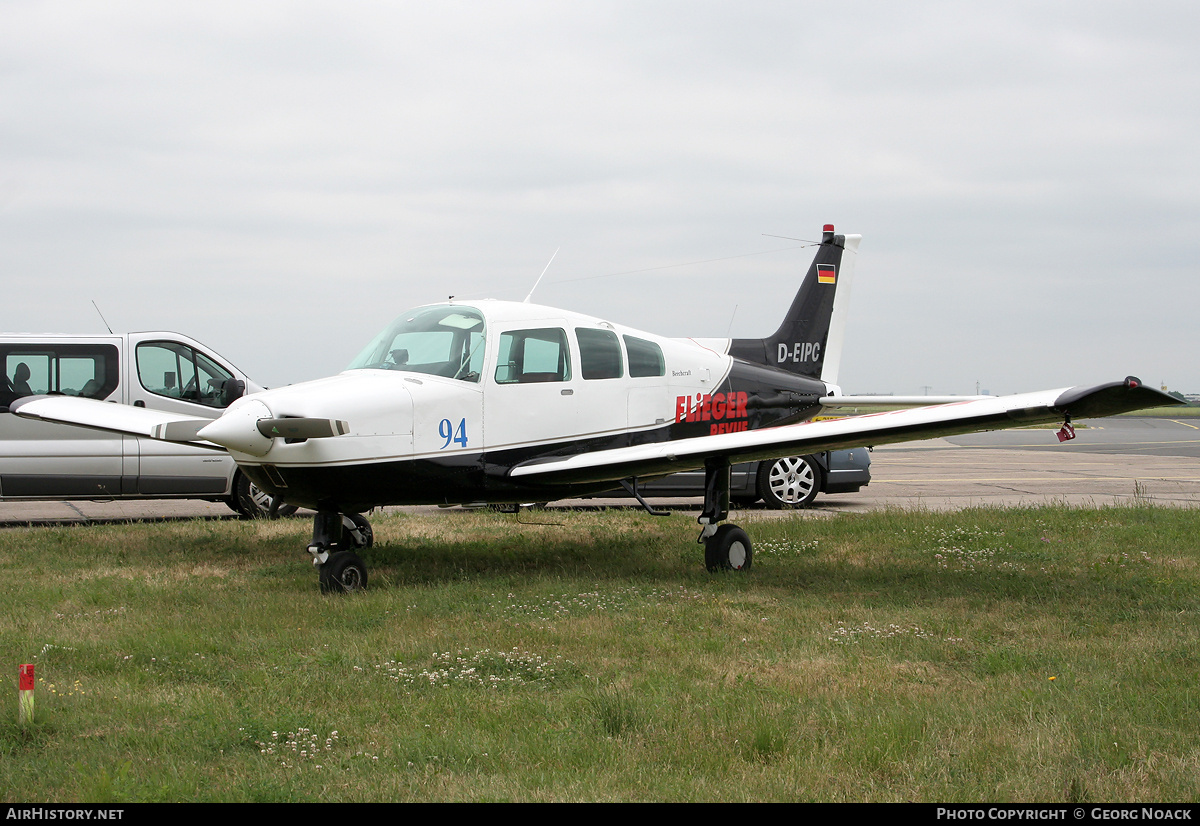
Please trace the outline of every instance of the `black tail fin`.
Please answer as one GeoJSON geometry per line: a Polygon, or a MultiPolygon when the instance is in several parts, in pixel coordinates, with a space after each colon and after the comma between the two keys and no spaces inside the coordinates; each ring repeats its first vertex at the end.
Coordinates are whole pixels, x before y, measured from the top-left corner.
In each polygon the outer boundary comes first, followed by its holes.
{"type": "Polygon", "coordinates": [[[779,329],[771,336],[761,339],[734,339],[730,346],[729,355],[750,362],[769,365],[836,385],[841,355],[849,293],[860,235],[835,235],[833,225],[825,225],[821,243],[810,267],[779,329]]]}

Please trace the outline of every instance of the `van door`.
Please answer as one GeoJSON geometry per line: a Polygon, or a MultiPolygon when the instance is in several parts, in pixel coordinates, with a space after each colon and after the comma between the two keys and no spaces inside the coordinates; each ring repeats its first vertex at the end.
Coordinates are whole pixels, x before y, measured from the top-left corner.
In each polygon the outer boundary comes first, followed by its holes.
{"type": "MultiPolygon", "coordinates": [[[[129,404],[185,414],[199,418],[215,419],[229,402],[223,393],[226,383],[235,379],[233,371],[214,357],[189,342],[176,338],[154,337],[137,338],[130,336],[129,404]]],[[[144,496],[202,494],[222,495],[228,492],[235,467],[231,458],[224,452],[150,439],[138,439],[138,493],[144,496]]]]}

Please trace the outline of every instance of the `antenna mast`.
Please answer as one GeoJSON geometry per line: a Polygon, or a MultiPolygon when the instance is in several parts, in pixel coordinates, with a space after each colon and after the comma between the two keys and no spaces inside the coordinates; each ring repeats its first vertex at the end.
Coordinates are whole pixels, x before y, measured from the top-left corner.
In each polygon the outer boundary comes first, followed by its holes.
{"type": "Polygon", "coordinates": [[[546,266],[528,294],[522,303],[529,303],[532,296],[537,287],[544,276],[550,265],[561,248],[560,246],[551,257],[546,266]]]}
{"type": "Polygon", "coordinates": [[[98,306],[93,299],[91,302],[108,330],[109,334],[114,334],[111,328],[104,317],[98,306]]]}

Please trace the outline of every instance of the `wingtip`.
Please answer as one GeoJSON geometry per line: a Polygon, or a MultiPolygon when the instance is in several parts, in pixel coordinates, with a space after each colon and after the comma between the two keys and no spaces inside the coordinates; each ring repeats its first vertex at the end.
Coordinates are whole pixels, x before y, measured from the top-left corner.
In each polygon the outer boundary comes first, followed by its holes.
{"type": "Polygon", "coordinates": [[[1161,407],[1176,406],[1186,403],[1164,392],[1147,386],[1137,376],[1126,376],[1124,380],[1092,386],[1072,388],[1062,393],[1055,402],[1053,407],[1074,418],[1098,417],[1161,407]]]}

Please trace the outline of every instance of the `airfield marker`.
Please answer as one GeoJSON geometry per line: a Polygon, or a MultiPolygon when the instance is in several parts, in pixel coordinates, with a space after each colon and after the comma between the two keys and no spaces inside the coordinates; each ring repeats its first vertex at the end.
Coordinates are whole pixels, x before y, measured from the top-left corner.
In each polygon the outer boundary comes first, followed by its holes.
{"type": "Polygon", "coordinates": [[[34,707],[34,690],[35,684],[33,664],[21,664],[19,668],[19,703],[19,723],[23,725],[33,723],[34,707]]]}

